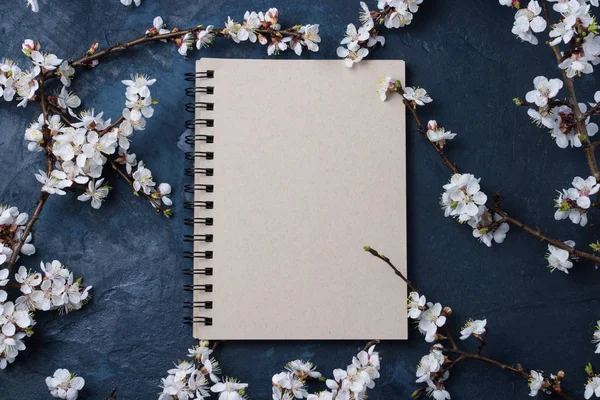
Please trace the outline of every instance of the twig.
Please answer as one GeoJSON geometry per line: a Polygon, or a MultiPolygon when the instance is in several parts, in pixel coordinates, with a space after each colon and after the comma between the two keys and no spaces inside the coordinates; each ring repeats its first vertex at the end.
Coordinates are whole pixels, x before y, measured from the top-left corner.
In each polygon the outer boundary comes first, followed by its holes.
{"type": "Polygon", "coordinates": [[[105,398],[105,400],[117,400],[116,393],[117,389],[116,387],[112,389],[108,397],[105,398]]]}

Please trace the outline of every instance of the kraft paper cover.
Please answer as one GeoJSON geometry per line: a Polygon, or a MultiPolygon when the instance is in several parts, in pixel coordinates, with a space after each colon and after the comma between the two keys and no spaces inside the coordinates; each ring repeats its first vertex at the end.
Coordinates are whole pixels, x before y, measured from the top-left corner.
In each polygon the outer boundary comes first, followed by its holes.
{"type": "Polygon", "coordinates": [[[371,245],[392,259],[402,271],[406,273],[406,190],[405,111],[400,96],[394,95],[382,104],[376,91],[378,78],[387,74],[404,82],[405,62],[396,60],[364,61],[352,68],[346,68],[341,61],[205,59],[197,61],[197,71],[214,70],[214,79],[197,79],[196,86],[214,86],[214,94],[198,94],[195,101],[214,103],[214,111],[196,110],[196,118],[214,119],[214,127],[197,126],[196,134],[214,135],[214,144],[197,142],[196,151],[214,152],[214,160],[196,159],[195,167],[214,168],[214,177],[196,175],[195,183],[214,185],[214,193],[196,192],[195,201],[214,200],[214,210],[196,208],[194,217],[213,217],[214,226],[195,225],[195,234],[213,234],[213,243],[195,243],[195,251],[212,250],[215,258],[194,260],[194,268],[213,267],[213,276],[196,276],[194,284],[213,284],[213,293],[194,292],[194,301],[213,301],[213,310],[195,309],[193,315],[212,318],[213,325],[194,324],[194,337],[208,340],[301,339],[407,339],[406,286],[385,264],[364,251],[362,246],[371,245]]]}

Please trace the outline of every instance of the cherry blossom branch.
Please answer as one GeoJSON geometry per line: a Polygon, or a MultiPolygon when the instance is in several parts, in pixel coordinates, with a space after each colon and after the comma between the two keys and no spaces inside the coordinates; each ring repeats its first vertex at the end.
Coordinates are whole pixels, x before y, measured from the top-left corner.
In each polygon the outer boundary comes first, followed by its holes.
{"type": "Polygon", "coordinates": [[[140,193],[149,200],[155,209],[157,213],[163,214],[166,216],[170,216],[169,210],[162,207],[161,203],[154,198],[150,195],[142,191],[138,191],[135,189],[133,180],[129,177],[127,173],[123,171],[120,167],[114,160],[109,158],[108,161],[112,167],[129,185],[134,195],[139,196],[140,193]]]}
{"type": "MultiPolygon", "coordinates": [[[[75,68],[94,65],[95,62],[112,54],[123,52],[136,46],[152,42],[163,41],[175,41],[182,38],[190,34],[195,34],[203,29],[202,24],[193,28],[182,30],[175,28],[172,32],[160,34],[148,33],[143,36],[124,43],[118,43],[99,51],[96,50],[97,44],[93,45],[91,49],[85,54],[78,58],[69,62],[72,67],[75,68]]],[[[292,27],[284,30],[266,29],[257,29],[253,31],[270,38],[276,37],[280,40],[286,37],[301,38],[303,35],[292,27]]],[[[213,29],[210,33],[217,37],[228,37],[229,34],[226,28],[213,29]]],[[[53,71],[48,71],[43,76],[43,81],[59,76],[53,71]]]]}
{"type": "MultiPolygon", "coordinates": [[[[600,181],[600,170],[596,159],[595,152],[586,128],[586,120],[587,116],[581,112],[577,98],[574,82],[573,78],[568,77],[565,69],[559,68],[565,87],[568,93],[568,99],[569,105],[576,118],[576,128],[591,173],[597,181],[600,181]]],[[[558,44],[554,45],[549,45],[555,56],[557,63],[560,64],[564,59],[558,46],[558,44]]],[[[541,0],[544,13],[544,17],[549,27],[551,24],[548,8],[547,0],[541,0]]]]}
{"type": "MultiPolygon", "coordinates": [[[[528,374],[520,364],[516,364],[516,367],[501,362],[481,355],[482,350],[485,345],[488,331],[486,326],[484,335],[477,335],[473,334],[480,342],[476,352],[472,353],[460,349],[452,338],[452,336],[447,328],[443,326],[445,332],[445,336],[438,338],[442,340],[446,339],[451,344],[451,348],[434,345],[431,350],[438,351],[447,355],[455,355],[460,356],[446,364],[443,361],[441,370],[431,372],[434,382],[437,377],[444,380],[443,376],[460,362],[464,360],[469,359],[480,361],[496,367],[516,374],[527,380],[532,380],[532,374],[528,374]]],[[[559,372],[556,377],[543,381],[543,384],[540,383],[540,388],[547,393],[566,400],[572,400],[565,392],[560,385],[565,373],[559,372]]],[[[369,246],[365,246],[364,250],[385,263],[393,270],[395,274],[405,282],[411,291],[418,295],[416,288],[396,266],[392,262],[388,257],[369,246]]],[[[436,383],[430,385],[426,385],[416,390],[413,394],[413,398],[418,398],[429,388],[436,383]]]]}
{"type": "MultiPolygon", "coordinates": [[[[489,209],[501,216],[504,221],[519,228],[525,232],[537,238],[546,243],[566,251],[575,256],[587,259],[596,263],[600,263],[600,256],[570,247],[562,241],[554,239],[544,234],[539,228],[535,229],[530,227],[523,222],[513,217],[509,217],[508,214],[501,209],[498,204],[488,204],[489,209]]],[[[443,164],[445,165],[456,175],[459,171],[455,164],[451,161],[445,153],[442,147],[431,141],[427,135],[427,131],[419,118],[416,107],[412,101],[407,100],[404,96],[404,88],[397,86],[395,91],[402,96],[403,102],[417,124],[419,133],[425,137],[429,144],[433,146],[442,159],[443,164]]]]}

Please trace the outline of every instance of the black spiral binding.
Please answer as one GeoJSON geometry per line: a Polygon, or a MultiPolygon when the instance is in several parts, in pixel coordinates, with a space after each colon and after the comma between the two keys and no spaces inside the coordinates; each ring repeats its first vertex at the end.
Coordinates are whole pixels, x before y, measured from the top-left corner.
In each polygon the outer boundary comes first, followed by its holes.
{"type": "MultiPolygon", "coordinates": [[[[193,161],[198,158],[209,160],[214,160],[214,153],[209,151],[196,151],[196,144],[214,144],[214,136],[193,132],[185,137],[185,143],[194,146],[194,150],[185,153],[185,159],[193,161]]],[[[194,115],[197,109],[209,111],[214,111],[214,103],[196,101],[185,104],[185,110],[194,115]]],[[[207,193],[214,193],[214,185],[208,184],[194,183],[185,185],[184,190],[188,193],[193,193],[200,191],[207,193]]],[[[186,95],[195,98],[197,94],[213,95],[214,91],[214,86],[194,86],[185,89],[186,95]]],[[[191,234],[184,236],[184,241],[193,245],[198,242],[212,243],[214,238],[212,234],[191,234]]],[[[186,129],[195,130],[197,126],[214,127],[214,119],[194,118],[185,122],[186,129]]],[[[184,202],[184,208],[192,210],[199,208],[208,210],[214,208],[214,203],[210,201],[203,201],[195,200],[184,202]]],[[[185,169],[185,175],[193,177],[199,175],[209,177],[215,176],[213,168],[202,168],[194,167],[185,169]]],[[[195,83],[197,79],[214,79],[214,71],[210,70],[185,74],[186,81],[195,83]]],[[[193,250],[184,252],[184,258],[212,260],[213,256],[212,250],[199,251],[193,250]]],[[[207,217],[192,217],[184,219],[184,224],[191,226],[198,224],[213,226],[213,218],[207,217]]],[[[193,277],[198,275],[213,276],[213,267],[195,268],[184,270],[185,275],[193,277]]],[[[185,290],[193,292],[200,291],[207,293],[213,293],[213,284],[192,284],[183,286],[185,290]]],[[[214,320],[210,317],[198,316],[184,317],[185,323],[190,324],[199,323],[208,326],[212,326],[214,320]]],[[[213,308],[213,301],[192,301],[185,304],[185,308],[209,310],[213,308]]]]}

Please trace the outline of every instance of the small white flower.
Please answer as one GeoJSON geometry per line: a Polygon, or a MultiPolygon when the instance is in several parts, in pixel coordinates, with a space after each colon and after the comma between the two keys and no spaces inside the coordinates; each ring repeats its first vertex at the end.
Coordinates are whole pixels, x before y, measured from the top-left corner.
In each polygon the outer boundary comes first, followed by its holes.
{"type": "Polygon", "coordinates": [[[62,59],[58,59],[56,55],[52,54],[46,54],[44,55],[38,51],[32,51],[31,56],[32,62],[36,65],[47,70],[55,70],[63,61],[62,59]]]}
{"type": "Polygon", "coordinates": [[[442,187],[446,190],[442,195],[441,204],[445,212],[445,217],[450,216],[457,217],[460,222],[466,222],[472,220],[479,221],[480,213],[486,210],[479,207],[487,202],[487,196],[480,190],[479,179],[475,178],[472,174],[454,174],[449,183],[442,187]]]}
{"type": "Polygon", "coordinates": [[[595,343],[596,345],[595,353],[598,354],[600,353],[600,320],[598,320],[596,325],[595,330],[593,334],[592,343],[595,343]]]}
{"type": "Polygon", "coordinates": [[[144,163],[140,160],[135,171],[132,176],[134,180],[133,185],[135,190],[138,191],[142,190],[146,194],[150,194],[154,189],[155,183],[153,180],[151,171],[145,167],[144,163]]]}
{"type": "Polygon", "coordinates": [[[530,376],[528,380],[528,385],[530,390],[530,394],[528,394],[532,397],[535,397],[538,393],[538,392],[542,387],[544,383],[544,377],[542,373],[534,370],[530,370],[530,376]]]}
{"type": "Polygon", "coordinates": [[[350,45],[347,47],[351,48],[354,47],[358,47],[359,43],[368,40],[370,35],[368,30],[361,27],[357,30],[354,24],[347,24],[346,35],[340,43],[340,44],[345,45],[350,45]]]}
{"type": "Polygon", "coordinates": [[[395,87],[395,83],[394,82],[390,76],[382,76],[378,81],[378,86],[377,93],[379,94],[380,100],[384,102],[387,98],[388,93],[392,92],[393,91],[395,87]]]}
{"type": "Polygon", "coordinates": [[[108,185],[102,185],[104,178],[97,181],[89,181],[88,185],[88,189],[81,195],[77,197],[78,200],[83,202],[91,200],[91,204],[92,208],[96,209],[100,208],[104,200],[108,195],[110,188],[108,185]]]}
{"type": "Polygon", "coordinates": [[[40,170],[40,174],[35,174],[36,179],[43,184],[42,191],[52,194],[65,195],[66,193],[63,189],[71,186],[72,182],[67,179],[67,175],[62,171],[57,170],[53,170],[50,175],[40,170]]]}
{"type": "Polygon", "coordinates": [[[138,94],[142,97],[149,97],[150,93],[149,86],[152,86],[156,81],[156,79],[151,79],[146,75],[141,75],[137,74],[133,76],[131,80],[123,80],[122,83],[127,86],[127,93],[138,94]]]}
{"type": "Polygon", "coordinates": [[[408,317],[416,320],[420,319],[423,309],[425,308],[426,300],[425,296],[423,295],[420,296],[418,292],[410,292],[407,302],[408,317]]]}
{"type": "Polygon", "coordinates": [[[450,131],[446,131],[443,127],[438,127],[436,120],[429,120],[427,127],[428,127],[427,134],[428,139],[432,142],[437,144],[441,148],[443,148],[446,142],[446,140],[450,140],[457,136],[450,131]]]}
{"type": "Polygon", "coordinates": [[[57,399],[76,400],[78,397],[79,391],[83,389],[85,382],[83,378],[71,373],[66,369],[57,369],[52,377],[46,377],[46,384],[52,396],[57,399]]]}
{"type": "Polygon", "coordinates": [[[589,399],[593,396],[598,397],[600,397],[600,377],[595,376],[595,377],[590,378],[587,382],[585,386],[584,397],[585,399],[589,399]]]}
{"type": "Polygon", "coordinates": [[[477,335],[479,336],[484,334],[486,330],[487,320],[473,320],[469,319],[461,331],[461,335],[460,339],[465,340],[472,335],[477,335]]]}
{"type": "Polygon", "coordinates": [[[123,5],[128,6],[132,4],[132,2],[135,3],[136,6],[140,6],[141,2],[141,0],[120,0],[123,5]]]}
{"type": "Polygon", "coordinates": [[[81,99],[77,95],[72,92],[68,92],[64,85],[57,97],[57,102],[60,108],[66,111],[71,109],[78,108],[81,104],[81,99]]]}
{"type": "Polygon", "coordinates": [[[515,16],[515,21],[511,32],[523,40],[531,43],[535,45],[538,44],[538,39],[532,34],[541,32],[546,29],[547,23],[545,19],[540,14],[542,10],[537,0],[531,0],[526,8],[518,10],[515,16]]]}
{"type": "Polygon", "coordinates": [[[411,101],[415,105],[423,106],[425,103],[429,103],[433,101],[429,96],[426,90],[422,88],[414,87],[405,87],[403,97],[409,101],[411,101]]]}
{"type": "Polygon", "coordinates": [[[227,378],[224,382],[217,383],[210,388],[211,392],[216,393],[220,393],[219,400],[243,400],[242,394],[238,393],[248,387],[248,384],[240,383],[236,380],[231,378],[227,378]]]}
{"type": "Polygon", "coordinates": [[[548,80],[545,76],[538,76],[533,81],[535,89],[531,91],[526,94],[526,100],[531,103],[535,103],[538,107],[545,107],[550,99],[556,96],[558,92],[563,86],[563,82],[559,79],[552,79],[548,80]]]}
{"type": "Polygon", "coordinates": [[[439,381],[434,383],[433,381],[429,380],[427,383],[426,393],[431,397],[432,397],[436,400],[450,400],[451,398],[450,394],[445,389],[443,383],[439,381]]]}
{"type": "Polygon", "coordinates": [[[441,367],[439,360],[434,354],[429,353],[421,358],[420,362],[417,366],[416,374],[417,378],[416,382],[421,383],[430,380],[431,374],[439,371],[441,367]]]}
{"type": "Polygon", "coordinates": [[[168,197],[171,193],[171,186],[167,183],[161,183],[157,189],[157,193],[160,197],[161,201],[167,206],[171,206],[173,204],[172,200],[168,197]]]}
{"type": "MultiPolygon", "coordinates": [[[[570,269],[573,267],[573,263],[571,259],[574,259],[567,250],[561,249],[549,244],[548,247],[547,259],[549,264],[548,266],[552,273],[554,270],[558,270],[568,274],[570,269]]],[[[574,248],[575,242],[570,240],[563,242],[569,247],[574,248]]]]}
{"type": "Polygon", "coordinates": [[[70,87],[72,79],[75,73],[75,69],[70,65],[68,61],[63,61],[59,68],[60,76],[60,80],[62,84],[66,87],[70,87]]]}
{"type": "Polygon", "coordinates": [[[299,31],[302,35],[301,44],[307,47],[309,51],[315,52],[319,52],[319,43],[321,42],[321,38],[319,34],[319,24],[310,24],[301,27],[299,31]]]}
{"type": "Polygon", "coordinates": [[[289,371],[296,374],[299,378],[305,379],[308,377],[312,378],[317,379],[321,377],[321,373],[319,373],[313,363],[307,361],[299,360],[295,360],[288,363],[285,368],[289,371]]]}
{"type": "Polygon", "coordinates": [[[338,57],[345,58],[344,62],[347,67],[352,67],[356,63],[360,62],[369,54],[369,50],[365,48],[360,47],[349,44],[349,48],[341,47],[341,46],[337,48],[337,53],[338,57]]]}
{"type": "Polygon", "coordinates": [[[196,45],[197,49],[205,48],[210,46],[213,42],[214,38],[214,34],[212,33],[211,33],[214,27],[213,25],[208,25],[206,29],[201,31],[197,32],[196,36],[197,40],[196,45]]]}
{"type": "Polygon", "coordinates": [[[440,303],[427,303],[427,309],[423,312],[419,321],[418,326],[419,331],[425,335],[425,339],[429,344],[435,340],[435,336],[437,332],[437,328],[441,327],[445,324],[446,320],[445,316],[441,315],[443,309],[440,303]]]}

